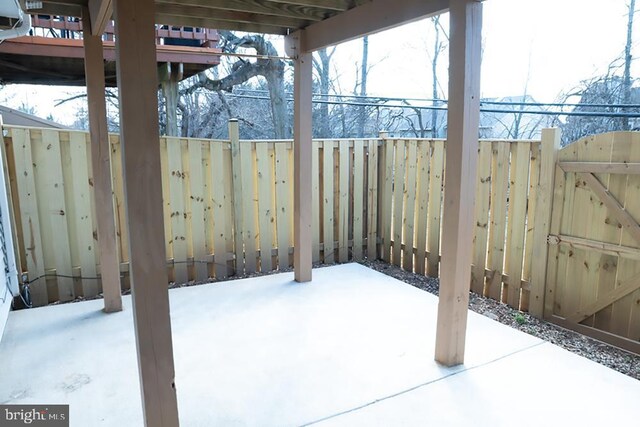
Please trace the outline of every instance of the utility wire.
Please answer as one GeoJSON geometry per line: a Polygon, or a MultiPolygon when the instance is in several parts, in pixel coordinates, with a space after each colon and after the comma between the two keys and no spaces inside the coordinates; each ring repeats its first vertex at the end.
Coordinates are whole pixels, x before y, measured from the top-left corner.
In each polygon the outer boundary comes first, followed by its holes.
{"type": "MultiPolygon", "coordinates": [[[[502,113],[525,114],[538,115],[561,116],[603,117],[617,117],[640,118],[640,112],[636,113],[610,112],[576,111],[569,111],[565,112],[561,111],[532,110],[484,108],[480,107],[480,112],[489,113],[502,113]]],[[[316,104],[345,105],[367,107],[380,107],[409,109],[420,110],[437,110],[446,111],[448,108],[444,106],[419,106],[403,104],[387,104],[360,102],[339,101],[319,100],[316,99],[311,102],[316,104]]],[[[241,95],[232,93],[226,95],[235,98],[261,100],[271,100],[268,96],[241,95]]],[[[287,102],[293,102],[293,98],[288,98],[287,102]]]]}
{"type": "MultiPolygon", "coordinates": [[[[503,101],[493,101],[489,100],[485,101],[481,101],[481,105],[485,104],[492,105],[526,106],[551,107],[585,107],[608,108],[640,108],[640,104],[629,104],[589,103],[553,103],[531,102],[503,101]]],[[[374,100],[397,101],[437,102],[442,103],[448,103],[448,99],[416,98],[391,97],[373,96],[369,95],[365,96],[361,95],[329,94],[314,93],[313,97],[330,98],[338,98],[365,99],[374,100]]],[[[268,93],[268,90],[256,89],[244,89],[240,88],[235,91],[262,93],[268,93]]],[[[292,92],[285,92],[289,95],[292,95],[292,92]]]]}

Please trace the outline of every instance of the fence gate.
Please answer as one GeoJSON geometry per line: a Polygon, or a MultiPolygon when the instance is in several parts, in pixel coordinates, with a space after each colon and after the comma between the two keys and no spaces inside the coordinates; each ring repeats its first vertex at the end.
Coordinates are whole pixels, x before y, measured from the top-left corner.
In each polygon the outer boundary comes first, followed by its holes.
{"type": "Polygon", "coordinates": [[[584,138],[560,150],[557,162],[551,225],[545,305],[545,318],[560,325],[631,350],[640,354],[640,132],[615,132],[584,138]]]}

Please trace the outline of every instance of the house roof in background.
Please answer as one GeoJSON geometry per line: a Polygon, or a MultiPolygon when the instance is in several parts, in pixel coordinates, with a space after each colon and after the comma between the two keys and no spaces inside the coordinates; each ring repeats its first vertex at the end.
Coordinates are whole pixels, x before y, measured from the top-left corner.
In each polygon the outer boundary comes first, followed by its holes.
{"type": "Polygon", "coordinates": [[[0,114],[3,124],[8,125],[19,126],[64,129],[68,129],[68,127],[52,121],[48,120],[7,107],[0,105],[0,114]]]}

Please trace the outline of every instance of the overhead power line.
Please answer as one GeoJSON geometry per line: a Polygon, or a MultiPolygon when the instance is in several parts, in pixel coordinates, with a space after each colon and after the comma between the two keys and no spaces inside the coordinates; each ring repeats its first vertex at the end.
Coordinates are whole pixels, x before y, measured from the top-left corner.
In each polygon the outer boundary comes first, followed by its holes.
{"type": "MultiPolygon", "coordinates": [[[[479,112],[490,113],[502,113],[525,114],[537,115],[560,116],[604,117],[618,118],[622,117],[633,118],[640,118],[640,112],[636,113],[585,111],[559,111],[537,110],[507,109],[485,108],[481,107],[479,112]]],[[[442,106],[422,106],[403,104],[385,104],[366,102],[334,101],[316,99],[311,101],[316,104],[342,105],[366,107],[377,107],[396,108],[420,110],[437,110],[446,111],[448,107],[442,106]]],[[[243,99],[266,100],[270,100],[269,96],[245,95],[231,93],[226,96],[243,99]]],[[[287,102],[293,102],[293,98],[287,98],[287,102]]]]}
{"type": "MultiPolygon", "coordinates": [[[[504,101],[495,101],[488,100],[481,101],[481,105],[499,105],[516,106],[557,107],[583,107],[606,108],[612,108],[629,109],[636,108],[640,109],[640,104],[623,104],[595,103],[552,103],[530,102],[504,101]]],[[[328,94],[314,93],[313,97],[332,98],[340,98],[363,99],[374,100],[397,101],[435,102],[448,104],[448,99],[416,98],[392,97],[351,95],[337,94],[328,94]]],[[[268,90],[254,89],[244,89],[240,88],[235,90],[239,91],[253,93],[268,93],[268,90]]],[[[288,95],[292,95],[292,92],[287,92],[288,95]]]]}

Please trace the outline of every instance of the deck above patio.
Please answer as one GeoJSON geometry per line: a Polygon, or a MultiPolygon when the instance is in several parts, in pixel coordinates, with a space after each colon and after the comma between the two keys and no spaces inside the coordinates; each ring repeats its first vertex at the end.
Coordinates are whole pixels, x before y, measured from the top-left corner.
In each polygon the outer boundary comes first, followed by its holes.
{"type": "MultiPolygon", "coordinates": [[[[355,263],[314,270],[314,282],[303,284],[294,282],[292,272],[171,290],[170,297],[180,421],[182,425],[351,425],[604,425],[633,425],[636,419],[631,410],[640,398],[640,382],[474,313],[469,314],[466,364],[449,369],[433,362],[437,297],[355,263]]],[[[130,297],[124,297],[124,312],[104,315],[100,300],[11,312],[0,350],[4,373],[0,379],[0,401],[4,403],[70,403],[71,426],[100,425],[108,426],[143,425],[130,297]]]]}

